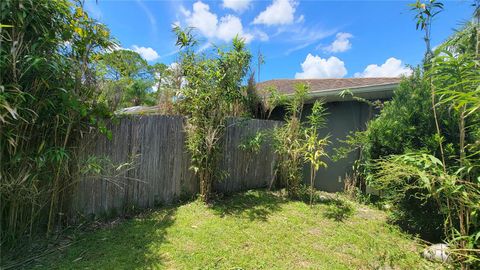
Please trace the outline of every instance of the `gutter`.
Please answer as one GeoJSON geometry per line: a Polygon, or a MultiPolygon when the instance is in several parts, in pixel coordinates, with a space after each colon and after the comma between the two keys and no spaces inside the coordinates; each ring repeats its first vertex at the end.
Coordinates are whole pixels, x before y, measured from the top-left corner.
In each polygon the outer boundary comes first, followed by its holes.
{"type": "MultiPolygon", "coordinates": [[[[326,102],[344,101],[348,101],[355,100],[350,96],[340,97],[341,92],[347,89],[351,91],[354,96],[372,100],[373,99],[388,99],[393,97],[393,92],[395,88],[400,84],[398,83],[387,83],[389,84],[374,85],[364,86],[352,88],[341,88],[324,90],[312,91],[308,93],[307,99],[305,103],[313,103],[315,100],[322,99],[326,102]]],[[[295,94],[287,94],[286,97],[291,97],[295,94]]]]}

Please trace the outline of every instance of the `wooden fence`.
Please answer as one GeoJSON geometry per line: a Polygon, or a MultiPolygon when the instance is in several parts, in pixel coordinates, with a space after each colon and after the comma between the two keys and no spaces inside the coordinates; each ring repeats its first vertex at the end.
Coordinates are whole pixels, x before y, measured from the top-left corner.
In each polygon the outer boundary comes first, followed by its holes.
{"type": "MultiPolygon", "coordinates": [[[[189,169],[190,163],[189,156],[185,148],[185,133],[183,129],[184,118],[180,116],[130,116],[119,120],[119,123],[111,124],[112,137],[109,141],[105,135],[92,133],[86,135],[81,145],[81,160],[90,160],[94,157],[99,160],[107,160],[111,167],[107,172],[82,175],[73,190],[71,206],[73,216],[92,214],[96,215],[121,213],[130,207],[145,208],[161,204],[169,203],[183,195],[192,196],[198,192],[198,182],[189,169]]],[[[214,184],[214,190],[218,192],[231,192],[267,186],[272,178],[275,155],[273,150],[267,142],[263,143],[258,153],[253,153],[239,149],[239,145],[260,130],[270,130],[282,122],[274,121],[233,119],[229,121],[223,143],[223,150],[220,160],[219,169],[226,173],[225,179],[214,184]]]]}

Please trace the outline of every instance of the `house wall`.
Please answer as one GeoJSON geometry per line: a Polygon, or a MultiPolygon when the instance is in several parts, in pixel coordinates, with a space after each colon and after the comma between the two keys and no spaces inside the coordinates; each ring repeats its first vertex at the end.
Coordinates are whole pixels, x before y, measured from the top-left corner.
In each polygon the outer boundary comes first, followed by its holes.
{"type": "MultiPolygon", "coordinates": [[[[346,176],[351,174],[353,163],[360,157],[358,152],[351,153],[348,157],[337,161],[331,159],[335,153],[335,149],[342,145],[341,141],[346,139],[346,136],[352,132],[365,129],[369,116],[369,108],[367,104],[354,101],[349,101],[345,102],[332,102],[326,104],[328,114],[326,127],[320,130],[320,136],[330,135],[331,144],[327,148],[328,155],[331,157],[327,162],[327,168],[320,169],[316,176],[315,185],[319,189],[331,192],[344,190],[344,181],[346,176]]],[[[308,166],[304,167],[304,179],[310,179],[308,166]]],[[[311,105],[306,105],[304,114],[307,115],[311,112],[311,105]]]]}
{"type": "MultiPolygon", "coordinates": [[[[325,105],[327,109],[327,122],[326,127],[320,130],[320,136],[330,135],[331,144],[327,148],[328,156],[333,157],[335,153],[335,149],[343,145],[340,141],[345,139],[347,135],[351,132],[365,129],[369,116],[369,108],[367,104],[355,101],[341,101],[339,102],[330,102],[325,105]]],[[[320,169],[316,176],[315,183],[315,187],[321,190],[332,192],[341,191],[344,189],[344,181],[346,176],[351,174],[353,164],[358,157],[359,153],[355,152],[350,154],[348,157],[337,161],[327,160],[328,167],[320,169]]],[[[284,108],[279,107],[272,114],[272,118],[276,120],[282,119],[285,112],[284,108]]],[[[304,182],[309,185],[310,177],[310,170],[308,164],[304,168],[304,182]]],[[[306,104],[303,113],[303,119],[311,113],[312,104],[306,104]]]]}

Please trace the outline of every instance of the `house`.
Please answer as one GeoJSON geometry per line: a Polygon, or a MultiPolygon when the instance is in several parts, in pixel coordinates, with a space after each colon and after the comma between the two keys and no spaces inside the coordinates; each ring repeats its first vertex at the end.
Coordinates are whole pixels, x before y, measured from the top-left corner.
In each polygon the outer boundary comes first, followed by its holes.
{"type": "MultiPolygon", "coordinates": [[[[344,140],[349,133],[355,131],[365,129],[367,121],[376,113],[374,109],[365,102],[359,101],[358,98],[372,101],[379,100],[389,100],[393,95],[393,91],[399,84],[401,78],[386,78],[354,78],[332,79],[281,79],[262,82],[257,84],[257,89],[260,91],[268,87],[273,86],[281,93],[287,95],[293,95],[295,89],[295,85],[299,83],[304,83],[309,85],[310,89],[303,112],[303,118],[310,113],[312,105],[315,101],[320,99],[324,101],[327,111],[327,127],[321,130],[321,135],[330,135],[331,145],[326,149],[331,157],[335,153],[333,150],[341,145],[340,140],[344,140]],[[354,95],[347,95],[342,97],[340,93],[347,88],[354,95]]],[[[340,191],[344,190],[344,181],[346,176],[351,175],[353,163],[358,157],[359,153],[352,153],[349,157],[335,162],[330,160],[327,162],[328,167],[320,170],[317,174],[315,181],[315,186],[320,189],[331,192],[340,191]]],[[[286,110],[281,106],[274,109],[270,119],[278,120],[282,120],[286,110]]],[[[309,179],[309,170],[306,166],[304,179],[309,179]]]]}

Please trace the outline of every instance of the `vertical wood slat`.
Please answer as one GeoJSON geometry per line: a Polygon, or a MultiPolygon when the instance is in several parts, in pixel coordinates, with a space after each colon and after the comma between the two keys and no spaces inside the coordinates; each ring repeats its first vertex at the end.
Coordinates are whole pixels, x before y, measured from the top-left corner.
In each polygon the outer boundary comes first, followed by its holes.
{"type": "MultiPolygon", "coordinates": [[[[153,207],[157,204],[169,204],[182,195],[192,196],[199,191],[198,183],[190,169],[190,158],[186,150],[184,126],[184,118],[180,116],[132,116],[123,118],[117,123],[111,123],[109,127],[112,133],[112,140],[107,139],[104,135],[91,133],[87,135],[81,146],[81,158],[85,159],[91,155],[108,157],[113,164],[120,164],[134,160],[134,168],[113,179],[83,176],[73,190],[71,208],[73,214],[87,215],[91,214],[98,215],[107,214],[114,210],[121,213],[130,207],[143,208],[153,207]]],[[[264,142],[258,154],[250,153],[241,150],[238,146],[248,138],[263,130],[270,130],[279,125],[280,121],[230,119],[228,122],[219,163],[219,169],[227,172],[227,177],[221,182],[216,182],[213,187],[216,192],[228,193],[267,186],[272,176],[275,156],[270,144],[264,142]]]]}

